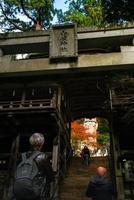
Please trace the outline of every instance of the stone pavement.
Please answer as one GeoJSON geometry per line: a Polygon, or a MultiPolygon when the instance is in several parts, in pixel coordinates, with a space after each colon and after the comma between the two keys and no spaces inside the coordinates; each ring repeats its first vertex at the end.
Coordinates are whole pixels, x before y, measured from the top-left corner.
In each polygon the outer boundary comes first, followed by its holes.
{"type": "Polygon", "coordinates": [[[61,182],[60,189],[60,200],[89,200],[90,198],[85,197],[85,191],[91,176],[96,174],[96,168],[100,165],[102,165],[108,167],[108,162],[107,157],[99,158],[91,158],[91,162],[89,166],[85,166],[81,164],[81,158],[77,157],[73,157],[69,167],[68,173],[65,179],[61,182]]]}

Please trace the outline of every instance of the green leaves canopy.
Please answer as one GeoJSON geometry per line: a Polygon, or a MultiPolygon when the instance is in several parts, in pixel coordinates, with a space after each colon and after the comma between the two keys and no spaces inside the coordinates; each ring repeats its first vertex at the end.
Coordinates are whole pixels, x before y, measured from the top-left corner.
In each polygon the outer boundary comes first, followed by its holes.
{"type": "Polygon", "coordinates": [[[67,0],[66,3],[67,5],[68,3],[68,9],[67,11],[63,13],[62,10],[57,10],[57,14],[58,20],[59,23],[68,22],[78,23],[77,24],[77,25],[82,27],[91,26],[101,26],[103,23],[103,16],[102,9],[101,0],[67,0]]]}
{"type": "Polygon", "coordinates": [[[77,23],[78,26],[89,27],[100,27],[104,28],[106,27],[108,28],[120,26],[128,26],[134,23],[134,14],[133,10],[134,6],[134,1],[130,0],[66,0],[66,4],[68,5],[68,10],[63,13],[62,10],[57,10],[58,21],[59,23],[72,22],[77,23]]]}
{"type": "Polygon", "coordinates": [[[0,21],[1,29],[5,31],[15,31],[13,30],[27,31],[35,29],[35,27],[37,23],[38,22],[40,26],[44,29],[49,27],[51,21],[52,21],[54,13],[54,0],[1,0],[0,3],[0,21]]]}
{"type": "Polygon", "coordinates": [[[133,22],[134,20],[134,1],[132,0],[102,0],[104,9],[105,18],[108,23],[120,24],[129,22],[133,22]]]}

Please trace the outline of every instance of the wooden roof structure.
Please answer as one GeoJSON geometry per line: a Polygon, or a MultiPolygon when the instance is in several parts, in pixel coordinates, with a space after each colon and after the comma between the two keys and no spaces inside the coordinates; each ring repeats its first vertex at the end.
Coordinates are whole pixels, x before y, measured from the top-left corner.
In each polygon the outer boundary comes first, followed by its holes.
{"type": "Polygon", "coordinates": [[[133,101],[133,88],[127,95],[123,93],[123,89],[118,95],[113,91],[118,89],[119,80],[114,81],[114,75],[128,73],[132,78],[134,66],[133,51],[133,45],[134,27],[122,28],[110,30],[93,30],[86,28],[78,28],[71,26],[71,32],[75,29],[74,34],[74,39],[72,42],[76,43],[74,50],[74,55],[70,58],[67,53],[63,56],[60,54],[52,60],[51,49],[55,47],[51,40],[55,38],[54,31],[62,31],[68,29],[68,26],[64,26],[54,26],[52,30],[35,32],[3,34],[0,35],[0,47],[1,51],[0,74],[2,86],[0,87],[11,87],[13,84],[13,88],[22,85],[21,87],[27,86],[31,84],[35,85],[39,81],[55,82],[63,87],[67,102],[69,116],[71,121],[83,117],[98,116],[109,117],[111,111],[111,107],[129,106],[133,101]],[[24,59],[18,60],[13,60],[13,55],[22,54],[26,54],[30,55],[24,59]],[[126,105],[126,99],[128,102],[126,105]],[[8,80],[9,86],[7,83],[8,80]]]}

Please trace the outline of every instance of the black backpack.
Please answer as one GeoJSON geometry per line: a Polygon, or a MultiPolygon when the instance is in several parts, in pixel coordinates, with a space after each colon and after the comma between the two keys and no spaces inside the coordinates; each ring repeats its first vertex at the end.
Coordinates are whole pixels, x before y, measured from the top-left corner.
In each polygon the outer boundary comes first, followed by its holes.
{"type": "Polygon", "coordinates": [[[13,191],[16,199],[31,199],[33,200],[40,196],[42,192],[44,184],[45,184],[44,177],[41,177],[39,172],[38,167],[35,161],[35,159],[39,154],[40,156],[41,152],[35,152],[33,155],[28,158],[26,157],[26,153],[23,153],[22,156],[22,160],[17,167],[15,174],[13,187],[13,191]]]}

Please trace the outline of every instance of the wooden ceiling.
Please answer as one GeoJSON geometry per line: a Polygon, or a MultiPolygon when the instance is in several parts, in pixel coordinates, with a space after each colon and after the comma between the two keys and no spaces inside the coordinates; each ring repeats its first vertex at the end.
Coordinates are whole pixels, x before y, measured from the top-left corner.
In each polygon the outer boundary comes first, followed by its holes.
{"type": "Polygon", "coordinates": [[[109,111],[110,106],[110,102],[109,89],[108,85],[109,85],[108,77],[105,75],[90,74],[90,75],[85,74],[85,76],[78,76],[74,75],[74,78],[71,78],[65,81],[64,82],[64,88],[68,103],[68,108],[70,112],[71,118],[72,121],[76,119],[87,117],[90,118],[99,116],[108,117],[110,110],[109,111]]]}

